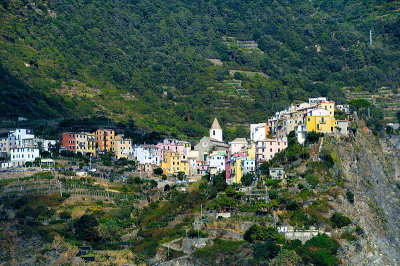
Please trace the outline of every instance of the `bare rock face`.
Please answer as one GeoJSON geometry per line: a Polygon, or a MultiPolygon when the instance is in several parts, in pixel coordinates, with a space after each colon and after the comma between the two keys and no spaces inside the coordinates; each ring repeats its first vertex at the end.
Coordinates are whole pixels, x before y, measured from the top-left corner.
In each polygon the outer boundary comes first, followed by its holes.
{"type": "Polygon", "coordinates": [[[363,237],[355,244],[343,243],[340,253],[341,262],[346,265],[400,265],[400,206],[399,202],[400,196],[400,137],[389,137],[379,138],[375,136],[366,128],[362,122],[357,121],[358,130],[351,138],[329,139],[327,145],[333,153],[342,172],[343,177],[347,182],[346,187],[355,194],[354,205],[345,200],[338,206],[338,210],[351,217],[354,222],[364,229],[363,237]]]}

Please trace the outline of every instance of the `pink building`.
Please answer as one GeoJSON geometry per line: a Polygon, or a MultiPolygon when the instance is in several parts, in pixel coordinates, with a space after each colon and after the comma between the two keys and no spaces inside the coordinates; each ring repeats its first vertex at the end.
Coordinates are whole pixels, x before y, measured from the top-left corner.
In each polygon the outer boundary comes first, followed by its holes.
{"type": "MultiPolygon", "coordinates": [[[[177,140],[171,139],[165,139],[162,143],[158,143],[156,146],[159,150],[159,161],[162,162],[164,161],[164,152],[167,151],[171,151],[181,153],[188,152],[187,146],[188,146],[187,144],[177,140]]],[[[189,150],[190,150],[190,144],[189,146],[189,150]]]]}
{"type": "Polygon", "coordinates": [[[229,143],[229,154],[231,155],[237,153],[242,152],[248,147],[248,143],[246,139],[244,138],[237,138],[230,142],[229,143]]]}
{"type": "Polygon", "coordinates": [[[275,156],[275,154],[283,150],[288,146],[287,139],[286,137],[282,138],[267,139],[259,141],[258,141],[256,146],[258,161],[261,162],[269,161],[271,159],[275,156]]]}

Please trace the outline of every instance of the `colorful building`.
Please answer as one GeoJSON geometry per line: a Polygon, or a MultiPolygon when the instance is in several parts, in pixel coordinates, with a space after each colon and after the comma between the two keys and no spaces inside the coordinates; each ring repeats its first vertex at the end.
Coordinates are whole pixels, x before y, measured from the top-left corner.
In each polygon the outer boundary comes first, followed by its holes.
{"type": "Polygon", "coordinates": [[[231,154],[231,155],[239,152],[243,152],[248,147],[248,143],[246,139],[244,138],[237,138],[230,142],[229,143],[229,154],[231,154]]]}
{"type": "Polygon", "coordinates": [[[287,148],[288,144],[287,139],[286,137],[282,138],[267,139],[259,141],[258,141],[256,145],[257,153],[257,158],[259,162],[264,162],[268,161],[274,157],[276,153],[280,152],[286,148],[287,148]]]}
{"type": "Polygon", "coordinates": [[[62,135],[62,147],[66,148],[66,149],[75,153],[76,153],[76,137],[75,133],[71,132],[64,132],[62,135]]]}
{"type": "Polygon", "coordinates": [[[332,133],[335,126],[336,128],[337,124],[337,121],[333,118],[335,117],[331,116],[330,111],[325,109],[320,108],[318,109],[312,110],[308,112],[306,119],[306,126],[307,132],[316,131],[314,132],[323,133],[332,133]]]}
{"type": "Polygon", "coordinates": [[[319,107],[322,109],[326,109],[325,110],[329,111],[329,115],[332,117],[334,117],[335,103],[336,102],[330,101],[322,101],[319,103],[319,107]]]}
{"type": "Polygon", "coordinates": [[[180,172],[184,172],[187,177],[188,177],[190,168],[189,163],[187,156],[182,153],[174,152],[170,151],[166,151],[165,153],[164,151],[164,160],[161,164],[161,168],[163,169],[163,174],[176,175],[180,173],[180,172]]]}
{"type": "Polygon", "coordinates": [[[132,145],[133,143],[134,142],[130,139],[125,139],[123,135],[117,135],[112,142],[112,146],[111,150],[114,154],[117,159],[125,158],[128,159],[132,159],[134,154],[132,145]]]}
{"type": "Polygon", "coordinates": [[[112,143],[115,137],[115,131],[112,129],[98,129],[95,133],[96,138],[96,142],[97,146],[101,151],[105,151],[106,152],[111,151],[112,147],[112,143]]]}

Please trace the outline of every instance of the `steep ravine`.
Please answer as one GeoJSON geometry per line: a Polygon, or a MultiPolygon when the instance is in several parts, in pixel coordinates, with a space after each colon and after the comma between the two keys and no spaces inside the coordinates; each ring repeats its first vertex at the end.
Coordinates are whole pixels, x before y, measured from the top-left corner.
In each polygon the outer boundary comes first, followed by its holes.
{"type": "Polygon", "coordinates": [[[331,150],[346,182],[346,188],[352,191],[355,195],[353,205],[343,198],[336,207],[341,212],[351,217],[353,221],[364,229],[363,237],[357,243],[349,244],[343,243],[340,255],[342,263],[346,265],[400,265],[400,140],[398,136],[379,138],[374,136],[360,120],[357,124],[357,132],[348,138],[328,138],[324,145],[331,150]]]}

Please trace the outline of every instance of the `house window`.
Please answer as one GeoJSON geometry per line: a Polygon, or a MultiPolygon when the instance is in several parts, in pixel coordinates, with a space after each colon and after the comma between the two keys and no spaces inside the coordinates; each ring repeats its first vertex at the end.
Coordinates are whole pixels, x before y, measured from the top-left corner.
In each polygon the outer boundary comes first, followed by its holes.
{"type": "Polygon", "coordinates": [[[310,121],[310,118],[308,118],[308,121],[310,121]]]}

